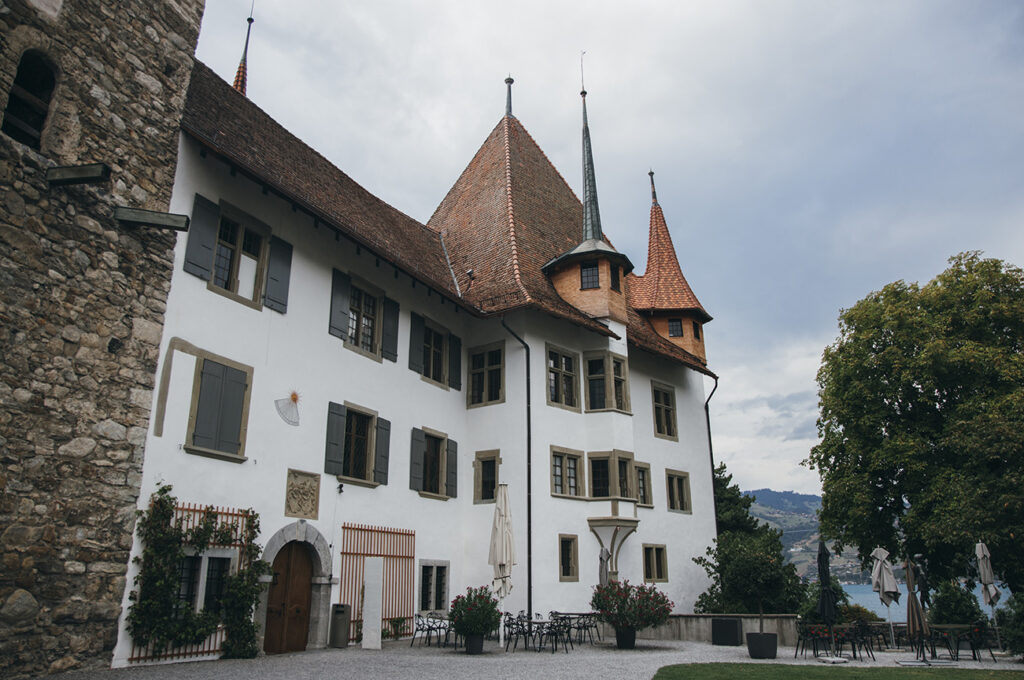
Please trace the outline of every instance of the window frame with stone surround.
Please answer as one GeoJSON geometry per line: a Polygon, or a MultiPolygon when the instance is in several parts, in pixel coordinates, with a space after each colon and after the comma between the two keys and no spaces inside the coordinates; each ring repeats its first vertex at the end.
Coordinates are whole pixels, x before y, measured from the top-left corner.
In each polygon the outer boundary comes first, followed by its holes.
{"type": "Polygon", "coordinates": [[[633,465],[635,480],[634,479],[635,486],[637,505],[641,507],[654,508],[654,502],[652,492],[651,467],[649,463],[644,463],[634,460],[633,465]],[[645,498],[641,499],[640,491],[642,487],[645,498]]]}
{"type": "Polygon", "coordinates": [[[628,495],[635,490],[627,487],[624,494],[621,487],[623,479],[628,487],[635,484],[636,476],[634,468],[634,453],[622,450],[614,449],[610,451],[587,452],[588,496],[590,500],[621,500],[636,501],[635,495],[628,495]],[[608,495],[595,495],[595,480],[594,463],[598,461],[607,461],[608,481],[608,495]]]}
{"type": "Polygon", "coordinates": [[[654,423],[654,431],[655,437],[672,441],[679,441],[679,437],[676,416],[676,407],[675,388],[669,384],[651,380],[652,398],[652,412],[654,423]]]}
{"type": "Polygon", "coordinates": [[[671,512],[687,514],[692,514],[692,500],[690,488],[689,473],[684,471],[666,469],[666,497],[667,509],[671,512]]]}
{"type": "Polygon", "coordinates": [[[585,460],[585,452],[557,446],[550,446],[551,494],[554,497],[578,500],[588,500],[588,490],[586,485],[585,460]],[[576,494],[570,493],[568,481],[570,477],[569,472],[571,461],[575,467],[575,476],[576,494]],[[557,490],[559,479],[561,479],[562,491],[557,490]]]}
{"type": "Polygon", "coordinates": [[[193,612],[200,613],[206,609],[213,594],[215,609],[219,609],[219,602],[225,595],[226,576],[236,573],[238,566],[238,550],[234,548],[208,547],[200,553],[189,547],[185,547],[185,554],[179,564],[179,586],[177,599],[188,603],[193,612]],[[221,576],[220,593],[211,593],[210,572],[210,560],[218,560],[217,564],[226,565],[221,576]],[[186,564],[195,564],[195,568],[190,568],[190,580],[187,590],[183,590],[184,586],[184,573],[186,564]]]}
{"type": "Polygon", "coordinates": [[[438,560],[420,559],[419,564],[419,596],[417,600],[417,612],[423,615],[439,615],[447,613],[449,606],[449,600],[448,596],[451,576],[450,562],[446,560],[438,560]],[[437,593],[437,577],[438,569],[444,569],[444,584],[441,592],[437,593]],[[431,575],[428,590],[423,592],[426,585],[424,577],[425,570],[430,570],[431,575]],[[425,594],[427,598],[427,603],[434,606],[428,608],[423,608],[425,594]]]}
{"type": "Polygon", "coordinates": [[[501,462],[500,449],[477,451],[473,462],[474,474],[474,504],[492,504],[496,502],[497,489],[500,482],[500,468],[501,462]],[[493,464],[494,470],[493,486],[490,498],[484,498],[484,473],[485,467],[488,463],[493,464]]]}
{"type": "Polygon", "coordinates": [[[579,413],[582,409],[579,386],[580,370],[582,366],[579,353],[546,342],[545,348],[546,382],[545,386],[546,400],[548,405],[579,413]],[[572,404],[567,403],[565,395],[565,387],[568,383],[573,388],[572,404]],[[556,388],[558,400],[552,400],[552,387],[553,383],[556,388]],[[572,372],[565,369],[565,360],[570,360],[572,364],[572,372]],[[557,366],[552,366],[552,354],[557,355],[557,366]]]}
{"type": "Polygon", "coordinates": [[[270,227],[238,208],[222,200],[219,205],[220,210],[208,289],[257,310],[261,309],[268,264],[271,231],[270,227]],[[239,273],[244,256],[253,261],[252,272],[252,292],[248,296],[238,292],[241,284],[239,273]],[[227,279],[222,283],[218,281],[219,264],[225,251],[231,252],[227,269],[227,279]],[[225,222],[235,225],[237,229],[233,244],[222,236],[225,222]],[[255,255],[245,249],[245,241],[247,234],[259,239],[255,255]]]}
{"type": "Polygon", "coordinates": [[[324,473],[335,475],[339,482],[372,488],[388,484],[391,422],[381,417],[377,411],[345,400],[342,404],[329,401],[327,413],[327,435],[325,453],[324,473]],[[367,423],[365,445],[362,477],[355,475],[353,458],[355,443],[359,437],[353,429],[364,417],[367,423]]]}
{"type": "Polygon", "coordinates": [[[559,534],[558,539],[558,570],[559,582],[579,582],[578,535],[574,534],[559,534]]]}
{"type": "Polygon", "coordinates": [[[467,353],[467,408],[474,408],[496,404],[505,403],[505,341],[496,342],[472,348],[467,353]],[[474,366],[474,359],[480,357],[480,366],[474,366]],[[497,364],[492,362],[497,352],[497,364]],[[479,381],[479,398],[476,390],[479,381]]]}
{"type": "Polygon", "coordinates": [[[409,350],[409,368],[419,374],[422,380],[446,390],[453,389],[462,390],[462,342],[460,337],[452,333],[443,325],[415,312],[410,312],[409,350]]]}
{"type": "Polygon", "coordinates": [[[246,365],[198,348],[194,353],[195,363],[191,401],[185,441],[182,448],[187,453],[240,463],[246,461],[245,453],[247,426],[254,369],[246,365]],[[210,446],[195,443],[197,426],[208,418],[200,414],[200,407],[216,409],[213,416],[216,433],[207,433],[208,425],[203,423],[202,438],[219,440],[223,434],[220,422],[228,416],[239,421],[237,433],[237,451],[233,453],[216,446],[217,440],[210,446]],[[223,384],[230,377],[233,384],[238,385],[239,374],[244,375],[245,385],[242,390],[240,406],[226,405],[223,384]],[[222,368],[222,390],[214,394],[212,382],[207,390],[203,390],[204,374],[210,380],[214,380],[215,366],[222,368]],[[206,371],[206,362],[211,362],[210,371],[206,371]],[[230,406],[231,414],[223,413],[230,406]]]}
{"type": "Polygon", "coordinates": [[[631,403],[630,398],[628,357],[608,351],[592,351],[584,353],[581,365],[585,368],[584,380],[587,412],[617,412],[631,415],[631,403]],[[599,362],[601,366],[602,373],[591,372],[599,362]],[[601,382],[602,388],[596,388],[597,381],[601,382]],[[619,374],[614,373],[618,367],[619,374]]]}
{"type": "Polygon", "coordinates": [[[458,444],[445,433],[425,427],[413,428],[410,458],[410,489],[417,491],[421,497],[445,501],[457,497],[458,444]],[[437,481],[436,490],[427,488],[428,456],[432,456],[431,447],[435,447],[438,459],[436,469],[437,481]],[[436,447],[432,443],[436,441],[436,447]]]}
{"type": "Polygon", "coordinates": [[[669,581],[669,574],[667,560],[667,548],[665,544],[642,544],[642,560],[644,580],[645,583],[664,583],[669,581]]]}

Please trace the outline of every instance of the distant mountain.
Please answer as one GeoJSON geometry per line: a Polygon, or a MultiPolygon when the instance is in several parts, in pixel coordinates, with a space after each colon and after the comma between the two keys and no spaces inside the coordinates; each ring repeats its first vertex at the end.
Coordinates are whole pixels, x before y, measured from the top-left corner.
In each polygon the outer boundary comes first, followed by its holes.
{"type": "Polygon", "coordinates": [[[764,488],[750,491],[743,491],[744,495],[755,497],[757,504],[774,509],[798,514],[815,516],[817,512],[821,507],[821,496],[812,494],[803,494],[790,491],[775,491],[771,489],[764,488]]]}
{"type": "MultiPolygon", "coordinates": [[[[750,510],[752,516],[782,532],[781,540],[787,560],[796,565],[798,573],[804,577],[816,578],[817,571],[816,560],[819,537],[817,512],[821,507],[821,497],[813,494],[803,494],[790,491],[779,491],[766,488],[742,492],[755,498],[750,510]]],[[[855,557],[856,551],[848,548],[841,556],[832,555],[831,570],[834,576],[844,583],[866,582],[867,574],[862,571],[855,557]]]]}

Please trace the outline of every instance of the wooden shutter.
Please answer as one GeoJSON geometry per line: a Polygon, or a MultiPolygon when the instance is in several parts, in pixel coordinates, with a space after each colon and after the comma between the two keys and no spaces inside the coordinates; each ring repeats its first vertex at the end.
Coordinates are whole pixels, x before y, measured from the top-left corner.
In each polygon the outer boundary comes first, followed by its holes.
{"type": "Polygon", "coordinates": [[[453,498],[457,497],[457,442],[450,439],[447,442],[446,480],[445,494],[449,497],[453,498]]]}
{"type": "Polygon", "coordinates": [[[344,444],[347,410],[345,406],[330,401],[328,409],[324,473],[336,475],[342,475],[344,455],[344,444]]]}
{"type": "Polygon", "coordinates": [[[218,205],[196,193],[189,227],[184,266],[185,271],[207,281],[212,277],[213,256],[219,228],[220,214],[218,205]]]}
{"type": "Polygon", "coordinates": [[[386,485],[388,481],[389,449],[390,443],[390,432],[391,426],[390,421],[377,417],[374,465],[374,481],[379,484],[386,485]]]}
{"type": "Polygon", "coordinates": [[[426,440],[424,431],[418,428],[413,428],[411,442],[410,469],[410,489],[420,491],[423,489],[423,478],[424,462],[426,447],[426,440]]]}
{"type": "Polygon", "coordinates": [[[240,449],[242,415],[247,384],[247,376],[244,372],[208,359],[202,359],[199,394],[193,431],[192,444],[195,446],[237,455],[240,449]]]}
{"type": "Polygon", "coordinates": [[[287,309],[291,261],[293,248],[288,242],[273,236],[270,241],[267,276],[264,299],[264,306],[281,313],[285,313],[287,309]]]}
{"type": "Polygon", "coordinates": [[[393,362],[397,362],[398,329],[399,319],[399,305],[397,301],[384,297],[383,302],[382,350],[382,357],[393,362]]]}
{"type": "Polygon", "coordinates": [[[333,270],[329,328],[330,334],[344,339],[348,338],[350,310],[350,290],[351,280],[349,276],[337,270],[333,270]]]}
{"type": "Polygon", "coordinates": [[[422,375],[423,373],[424,318],[416,313],[410,313],[410,337],[409,360],[409,368],[422,375]]]}
{"type": "Polygon", "coordinates": [[[454,389],[461,390],[462,383],[461,364],[462,346],[460,338],[452,334],[448,334],[448,351],[449,355],[448,368],[448,385],[454,389]]]}

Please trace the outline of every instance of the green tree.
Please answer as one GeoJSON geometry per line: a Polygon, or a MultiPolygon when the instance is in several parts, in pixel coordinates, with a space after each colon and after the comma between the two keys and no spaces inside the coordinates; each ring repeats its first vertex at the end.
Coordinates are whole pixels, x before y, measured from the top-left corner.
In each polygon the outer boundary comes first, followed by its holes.
{"type": "Polygon", "coordinates": [[[756,531],[759,525],[758,520],[750,515],[750,508],[755,499],[742,493],[738,485],[732,483],[732,475],[728,473],[724,463],[720,463],[714,470],[713,479],[713,485],[718,533],[723,533],[737,531],[745,533],[752,533],[756,531]]]}
{"type": "Polygon", "coordinates": [[[957,581],[944,580],[939,585],[937,591],[932,598],[932,605],[928,612],[929,621],[933,624],[970,624],[986,618],[973,592],[963,586],[957,581]]]}
{"type": "Polygon", "coordinates": [[[825,350],[818,376],[820,413],[818,421],[820,441],[805,462],[819,472],[824,492],[820,517],[822,533],[841,545],[855,545],[865,566],[874,547],[882,544],[894,555],[924,553],[933,582],[967,574],[976,541],[985,541],[992,552],[994,569],[1015,592],[1024,588],[1024,273],[1018,267],[971,252],[952,257],[948,268],[925,286],[896,281],[840,313],[840,337],[825,350]]]}
{"type": "MultiPolygon", "coordinates": [[[[778,533],[763,524],[757,531],[750,533],[732,531],[720,534],[713,547],[708,548],[706,556],[694,558],[695,562],[704,568],[712,582],[708,590],[698,597],[694,607],[697,613],[796,613],[805,598],[805,589],[798,576],[794,565],[786,563],[778,533]]],[[[763,620],[760,627],[763,633],[763,620]]]]}

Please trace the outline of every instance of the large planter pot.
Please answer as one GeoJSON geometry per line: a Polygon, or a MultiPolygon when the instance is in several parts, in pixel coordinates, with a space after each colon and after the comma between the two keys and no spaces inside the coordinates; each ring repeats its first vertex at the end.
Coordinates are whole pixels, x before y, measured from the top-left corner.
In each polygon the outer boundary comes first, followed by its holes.
{"type": "Polygon", "coordinates": [[[743,644],[742,621],[738,618],[712,618],[711,624],[712,636],[712,645],[733,646],[739,646],[743,644]]]}
{"type": "Polygon", "coordinates": [[[480,634],[478,635],[467,635],[464,637],[465,643],[465,649],[467,654],[481,654],[483,650],[484,635],[480,634]]]}
{"type": "Polygon", "coordinates": [[[756,659],[769,659],[776,658],[777,652],[777,633],[756,633],[750,632],[746,634],[746,639],[749,656],[756,659]]]}
{"type": "Polygon", "coordinates": [[[636,629],[632,628],[615,628],[617,649],[635,649],[636,633],[636,629]]]}

